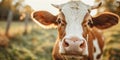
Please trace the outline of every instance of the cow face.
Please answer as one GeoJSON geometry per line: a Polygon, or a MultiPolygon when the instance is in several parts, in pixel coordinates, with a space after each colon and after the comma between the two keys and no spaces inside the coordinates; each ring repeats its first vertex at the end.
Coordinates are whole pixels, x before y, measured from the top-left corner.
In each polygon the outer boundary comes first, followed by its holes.
{"type": "Polygon", "coordinates": [[[80,1],[72,1],[67,3],[57,6],[59,5],[52,5],[58,8],[59,10],[60,8],[60,13],[56,16],[55,16],[50,13],[46,11],[39,11],[33,12],[32,16],[35,22],[36,22],[42,26],[43,27],[47,27],[52,26],[53,28],[53,26],[58,28],[58,32],[59,46],[59,53],[62,55],[74,55],[81,56],[86,55],[84,56],[88,55],[88,43],[89,43],[87,39],[90,36],[87,36],[86,30],[87,31],[88,31],[92,29],[92,27],[95,27],[99,29],[105,29],[110,27],[118,23],[118,18],[119,20],[118,16],[112,13],[105,13],[101,14],[96,17],[92,18],[89,13],[89,9],[90,10],[97,7],[101,4],[98,4],[98,6],[92,6],[92,7],[85,4],[80,1]],[[85,35],[86,33],[86,36],[83,35],[85,35]]]}

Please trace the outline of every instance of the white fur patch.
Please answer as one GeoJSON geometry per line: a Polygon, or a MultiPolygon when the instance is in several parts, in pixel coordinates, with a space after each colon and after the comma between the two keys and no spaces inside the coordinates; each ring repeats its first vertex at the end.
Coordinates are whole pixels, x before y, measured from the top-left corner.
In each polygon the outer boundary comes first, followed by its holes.
{"type": "MultiPolygon", "coordinates": [[[[89,55],[88,50],[88,46],[86,42],[86,47],[83,53],[83,55],[89,56],[87,55],[89,55]]],[[[85,41],[87,42],[86,39],[85,41]]]]}
{"type": "Polygon", "coordinates": [[[60,54],[65,53],[65,51],[62,44],[63,43],[63,39],[62,41],[59,41],[59,53],[62,53],[60,54]]]}
{"type": "Polygon", "coordinates": [[[100,48],[98,44],[98,40],[93,40],[93,44],[96,50],[96,52],[94,52],[94,60],[98,60],[96,59],[97,55],[99,55],[101,52],[100,48]]]}
{"type": "Polygon", "coordinates": [[[66,36],[68,37],[75,36],[81,39],[84,39],[82,35],[83,31],[81,23],[82,23],[84,18],[88,11],[89,6],[88,6],[83,3],[79,1],[73,1],[75,2],[70,2],[66,4],[62,7],[62,11],[65,16],[65,19],[67,23],[65,31],[66,31],[66,36]]]}
{"type": "MultiPolygon", "coordinates": [[[[81,23],[83,22],[85,16],[88,12],[88,10],[90,6],[89,6],[85,4],[80,1],[71,1],[73,2],[69,2],[67,3],[62,5],[61,11],[62,11],[65,17],[66,23],[67,23],[66,28],[65,30],[66,34],[64,38],[77,37],[82,40],[85,40],[83,36],[82,35],[83,31],[81,23]]],[[[86,42],[86,48],[84,49],[86,49],[83,53],[84,55],[88,55],[88,47],[86,42]]],[[[60,46],[59,45],[60,49],[60,52],[64,52],[62,47],[60,46]]]]}

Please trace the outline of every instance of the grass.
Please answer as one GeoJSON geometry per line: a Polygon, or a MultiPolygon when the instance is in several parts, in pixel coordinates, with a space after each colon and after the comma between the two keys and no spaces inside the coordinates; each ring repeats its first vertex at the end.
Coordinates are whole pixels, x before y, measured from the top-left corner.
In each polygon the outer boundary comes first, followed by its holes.
{"type": "MultiPolygon", "coordinates": [[[[23,34],[24,30],[24,23],[22,22],[13,22],[10,30],[9,33],[11,35],[9,39],[9,43],[7,47],[6,48],[2,47],[0,47],[0,60],[52,60],[51,54],[55,39],[56,39],[56,35],[57,33],[55,29],[51,29],[47,30],[41,28],[37,25],[33,23],[30,23],[28,29],[28,33],[25,35],[23,34]]],[[[1,22],[0,23],[0,31],[1,35],[0,36],[2,36],[3,35],[5,31],[5,27],[6,23],[3,21],[1,22]]]]}
{"type": "MultiPolygon", "coordinates": [[[[24,33],[24,23],[22,22],[13,22],[12,24],[9,32],[10,36],[9,38],[5,36],[4,35],[6,26],[6,22],[4,21],[0,21],[0,41],[2,41],[2,43],[0,42],[1,47],[0,48],[0,60],[52,60],[52,58],[51,54],[54,43],[56,39],[57,34],[57,30],[55,29],[44,29],[40,27],[34,23],[30,22],[28,28],[28,32],[25,36],[23,33],[24,33]],[[1,46],[3,45],[7,46],[5,47],[1,46]],[[3,42],[4,40],[4,44],[3,42]]],[[[113,27],[106,30],[105,29],[103,33],[105,37],[105,44],[103,56],[102,60],[112,60],[110,59],[116,60],[120,60],[120,30],[119,26],[120,28],[120,22],[119,24],[113,27]]]]}
{"type": "Polygon", "coordinates": [[[103,56],[102,60],[120,60],[120,27],[119,29],[120,25],[120,22],[118,25],[114,26],[113,27],[106,30],[104,30],[105,42],[104,52],[102,58],[103,56]]]}

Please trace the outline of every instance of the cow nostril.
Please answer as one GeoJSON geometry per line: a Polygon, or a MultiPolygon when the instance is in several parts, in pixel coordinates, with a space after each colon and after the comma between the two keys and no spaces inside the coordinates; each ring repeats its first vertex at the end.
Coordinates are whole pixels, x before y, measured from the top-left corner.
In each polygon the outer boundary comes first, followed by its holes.
{"type": "Polygon", "coordinates": [[[69,43],[64,40],[63,46],[66,47],[70,46],[69,45],[69,43]]]}
{"type": "Polygon", "coordinates": [[[85,42],[84,41],[80,44],[80,48],[84,48],[85,46],[85,42]]]}

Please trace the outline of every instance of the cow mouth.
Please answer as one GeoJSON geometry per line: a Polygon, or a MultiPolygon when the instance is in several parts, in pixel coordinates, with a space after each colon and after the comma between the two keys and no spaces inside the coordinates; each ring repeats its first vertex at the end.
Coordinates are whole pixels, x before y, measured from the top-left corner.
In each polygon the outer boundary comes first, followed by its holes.
{"type": "Polygon", "coordinates": [[[77,60],[75,59],[80,60],[84,58],[87,58],[87,55],[81,55],[83,54],[79,55],[81,54],[77,55],[79,54],[70,54],[72,55],[68,54],[62,54],[62,56],[69,60],[77,60]]]}
{"type": "Polygon", "coordinates": [[[88,55],[83,55],[82,53],[78,54],[79,53],[61,53],[61,55],[66,56],[70,56],[77,57],[86,56],[88,55]]]}

